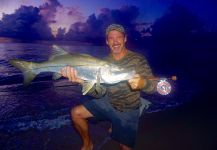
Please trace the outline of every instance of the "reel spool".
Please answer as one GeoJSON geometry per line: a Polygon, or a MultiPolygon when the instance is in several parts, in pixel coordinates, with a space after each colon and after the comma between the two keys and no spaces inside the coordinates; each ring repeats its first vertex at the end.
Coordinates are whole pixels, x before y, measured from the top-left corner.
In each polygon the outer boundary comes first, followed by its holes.
{"type": "Polygon", "coordinates": [[[158,81],[160,82],[157,83],[157,92],[162,95],[168,95],[171,91],[172,87],[171,89],[171,85],[166,79],[162,79],[158,81]]]}

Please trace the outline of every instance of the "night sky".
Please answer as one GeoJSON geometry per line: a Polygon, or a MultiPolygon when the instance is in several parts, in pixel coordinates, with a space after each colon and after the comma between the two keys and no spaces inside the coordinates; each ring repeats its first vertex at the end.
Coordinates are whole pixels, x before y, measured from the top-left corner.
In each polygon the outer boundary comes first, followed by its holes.
{"type": "MultiPolygon", "coordinates": [[[[217,6],[217,2],[214,0],[159,0],[114,0],[116,1],[106,0],[102,1],[98,0],[92,0],[91,2],[88,0],[79,0],[81,1],[73,0],[36,0],[16,0],[18,1],[10,0],[1,0],[0,11],[0,18],[2,19],[3,14],[18,14],[14,11],[22,6],[21,5],[37,7],[39,12],[36,14],[43,16],[44,23],[51,27],[51,31],[53,35],[56,35],[58,31],[58,28],[65,28],[65,32],[69,31],[71,25],[77,22],[86,22],[90,15],[95,14],[96,17],[99,17],[99,15],[104,13],[105,9],[113,10],[117,10],[130,9],[131,6],[135,6],[138,12],[137,16],[131,20],[132,22],[143,23],[154,23],[158,19],[170,11],[170,7],[173,5],[180,5],[185,8],[196,16],[204,23],[204,27],[207,30],[217,30],[217,9],[215,9],[217,6]]],[[[2,35],[0,31],[0,36],[5,36],[10,37],[9,33],[2,35]]],[[[1,20],[8,26],[7,21],[1,20]]],[[[25,13],[24,11],[28,12],[28,10],[21,10],[25,13]]],[[[1,27],[5,25],[0,24],[1,27]]]]}

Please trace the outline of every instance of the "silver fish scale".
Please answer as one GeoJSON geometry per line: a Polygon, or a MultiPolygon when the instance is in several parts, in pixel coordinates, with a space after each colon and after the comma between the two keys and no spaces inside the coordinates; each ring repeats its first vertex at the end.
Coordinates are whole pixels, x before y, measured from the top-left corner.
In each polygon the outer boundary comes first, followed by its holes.
{"type": "Polygon", "coordinates": [[[88,80],[95,81],[97,80],[97,74],[101,73],[99,72],[99,68],[101,67],[97,66],[77,66],[73,67],[77,72],[78,77],[84,80],[88,80]]]}

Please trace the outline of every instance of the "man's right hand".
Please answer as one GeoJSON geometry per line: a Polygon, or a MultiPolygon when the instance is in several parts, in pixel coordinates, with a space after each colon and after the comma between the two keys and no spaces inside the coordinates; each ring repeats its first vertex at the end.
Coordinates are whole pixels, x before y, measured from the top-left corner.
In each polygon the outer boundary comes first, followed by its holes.
{"type": "Polygon", "coordinates": [[[76,83],[77,83],[81,84],[85,81],[77,77],[77,71],[71,67],[69,66],[66,67],[62,68],[60,72],[60,74],[64,77],[68,78],[69,80],[70,81],[76,83]]]}

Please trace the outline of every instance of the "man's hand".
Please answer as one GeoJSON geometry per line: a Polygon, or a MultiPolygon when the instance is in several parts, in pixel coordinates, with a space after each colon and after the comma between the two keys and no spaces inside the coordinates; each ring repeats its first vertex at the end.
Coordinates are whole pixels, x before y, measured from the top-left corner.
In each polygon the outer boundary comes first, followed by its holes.
{"type": "Polygon", "coordinates": [[[61,68],[60,74],[64,77],[68,78],[69,80],[69,81],[81,84],[84,82],[83,80],[77,77],[77,74],[76,69],[75,71],[72,67],[68,66],[66,68],[65,66],[62,70],[61,68]]]}
{"type": "Polygon", "coordinates": [[[135,90],[139,90],[143,89],[146,85],[147,84],[147,80],[142,78],[141,77],[139,74],[137,74],[134,76],[135,77],[129,80],[128,81],[128,82],[131,87],[131,89],[135,90]]]}

